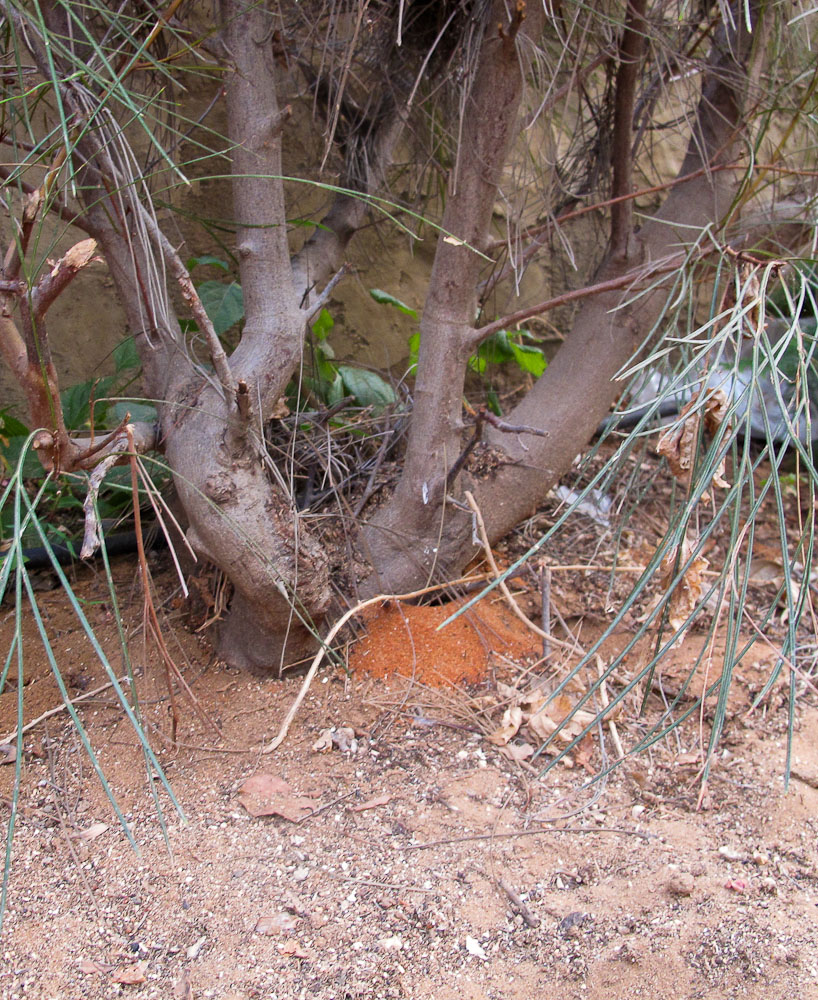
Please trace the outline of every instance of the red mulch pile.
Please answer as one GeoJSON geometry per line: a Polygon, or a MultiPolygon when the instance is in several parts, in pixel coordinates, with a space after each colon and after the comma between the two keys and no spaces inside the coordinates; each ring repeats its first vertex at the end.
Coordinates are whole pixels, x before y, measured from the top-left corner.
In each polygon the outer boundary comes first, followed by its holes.
{"type": "Polygon", "coordinates": [[[462,600],[435,606],[418,606],[392,601],[378,608],[365,619],[368,634],[353,647],[350,656],[350,668],[379,678],[398,674],[429,686],[446,687],[478,683],[487,677],[491,652],[517,657],[538,653],[538,638],[501,604],[484,601],[441,630],[436,628],[466,602],[462,600]]]}

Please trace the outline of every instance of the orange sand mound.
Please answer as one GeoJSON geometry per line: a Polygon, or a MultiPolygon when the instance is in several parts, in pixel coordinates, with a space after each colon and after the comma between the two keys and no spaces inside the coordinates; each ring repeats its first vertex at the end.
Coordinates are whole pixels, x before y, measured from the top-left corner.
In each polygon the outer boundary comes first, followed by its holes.
{"type": "Polygon", "coordinates": [[[361,671],[375,677],[386,677],[397,674],[431,686],[443,687],[480,682],[487,676],[490,652],[520,657],[537,651],[539,640],[502,605],[483,602],[440,631],[435,631],[465,600],[436,606],[418,606],[392,601],[376,609],[365,618],[368,634],[352,648],[349,664],[352,671],[361,671]]]}

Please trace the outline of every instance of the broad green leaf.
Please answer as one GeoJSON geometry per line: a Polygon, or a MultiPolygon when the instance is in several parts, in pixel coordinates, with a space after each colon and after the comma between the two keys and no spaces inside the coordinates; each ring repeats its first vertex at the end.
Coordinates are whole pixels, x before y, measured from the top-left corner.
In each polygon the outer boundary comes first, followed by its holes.
{"type": "Polygon", "coordinates": [[[384,406],[395,402],[396,398],[392,387],[380,376],[373,372],[363,369],[343,365],[338,367],[338,372],[342,377],[348,391],[353,395],[361,406],[384,406]]]}
{"type": "Polygon", "coordinates": [[[30,430],[26,425],[16,418],[4,411],[0,412],[0,443],[5,439],[18,436],[25,437],[29,436],[30,430]]]}
{"type": "Polygon", "coordinates": [[[372,288],[370,292],[371,297],[380,304],[387,304],[392,306],[413,319],[417,320],[418,316],[417,311],[413,309],[392,295],[380,289],[372,288]]]}
{"type": "Polygon", "coordinates": [[[82,430],[88,425],[90,418],[90,405],[92,397],[96,400],[94,410],[95,424],[103,423],[107,409],[106,404],[100,402],[110,391],[115,379],[111,375],[102,378],[88,381],[69,387],[61,392],[60,396],[65,424],[68,430],[82,430]]]}
{"type": "Polygon", "coordinates": [[[487,364],[502,364],[513,359],[514,354],[509,342],[508,336],[505,331],[499,331],[480,345],[477,352],[470,360],[470,366],[474,371],[484,372],[487,364]]]}
{"type": "Polygon", "coordinates": [[[226,283],[215,281],[206,281],[199,285],[197,290],[203,306],[214,327],[217,336],[221,336],[244,318],[244,306],[242,289],[236,282],[226,283]]]}
{"type": "Polygon", "coordinates": [[[512,341],[510,346],[517,363],[521,369],[531,374],[535,377],[542,375],[547,366],[547,362],[542,352],[539,348],[517,344],[512,341]]]}
{"type": "Polygon", "coordinates": [[[416,373],[419,358],[420,342],[420,332],[415,332],[408,338],[409,358],[409,373],[413,375],[416,373]]]}
{"type": "Polygon", "coordinates": [[[212,265],[218,267],[224,271],[229,271],[229,265],[223,260],[212,255],[204,255],[193,257],[188,260],[186,265],[188,271],[192,271],[196,267],[212,265]]]}
{"type": "Polygon", "coordinates": [[[319,342],[325,341],[334,326],[334,319],[327,309],[323,308],[315,321],[312,325],[312,331],[314,335],[319,342]]]}
{"type": "Polygon", "coordinates": [[[326,382],[333,382],[337,374],[338,369],[336,367],[322,350],[318,349],[315,353],[315,364],[319,377],[326,382]]]}
{"type": "Polygon", "coordinates": [[[328,406],[333,406],[340,402],[344,397],[346,393],[343,377],[340,372],[337,372],[334,379],[330,384],[326,396],[326,402],[328,406]]]}
{"type": "Polygon", "coordinates": [[[128,412],[132,422],[154,423],[158,418],[156,408],[149,404],[127,401],[119,401],[110,409],[114,423],[118,423],[124,419],[128,412]]]}
{"type": "Polygon", "coordinates": [[[497,391],[492,388],[487,391],[487,403],[490,410],[498,417],[502,417],[503,415],[497,391]]]}
{"type": "Polygon", "coordinates": [[[114,349],[113,354],[113,358],[117,374],[132,371],[141,367],[141,360],[137,351],[134,338],[131,336],[120,342],[114,349]]]}

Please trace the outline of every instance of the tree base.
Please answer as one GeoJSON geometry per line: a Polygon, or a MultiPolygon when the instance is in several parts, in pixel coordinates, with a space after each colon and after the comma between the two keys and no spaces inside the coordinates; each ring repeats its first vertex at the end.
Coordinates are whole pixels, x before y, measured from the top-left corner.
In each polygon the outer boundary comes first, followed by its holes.
{"type": "Polygon", "coordinates": [[[301,623],[295,615],[271,626],[269,622],[269,608],[267,615],[236,592],[225,618],[218,625],[215,647],[216,655],[229,666],[247,671],[257,676],[281,678],[286,671],[297,671],[305,666],[318,649],[319,640],[316,634],[301,623]]]}

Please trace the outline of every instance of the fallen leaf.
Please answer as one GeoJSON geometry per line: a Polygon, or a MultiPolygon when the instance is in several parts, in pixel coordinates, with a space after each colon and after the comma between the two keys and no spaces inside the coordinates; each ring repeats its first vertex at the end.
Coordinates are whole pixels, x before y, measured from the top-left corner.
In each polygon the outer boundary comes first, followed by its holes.
{"type": "Polygon", "coordinates": [[[496,731],[486,737],[488,741],[498,746],[506,746],[517,733],[523,721],[523,713],[521,708],[517,704],[506,709],[503,715],[500,726],[496,731]]]}
{"type": "MultiPolygon", "coordinates": [[[[692,560],[670,595],[668,622],[675,632],[687,623],[700,601],[704,589],[703,574],[709,565],[709,561],[700,554],[692,560]]],[[[668,553],[661,565],[662,575],[660,582],[666,593],[672,583],[676,572],[690,560],[693,552],[693,542],[686,537],[681,546],[668,553]]],[[[673,647],[680,645],[683,640],[683,631],[674,642],[673,647]]]]}
{"type": "Polygon", "coordinates": [[[15,762],[17,758],[17,750],[15,745],[4,743],[0,745],[0,752],[3,756],[0,762],[0,764],[11,764],[15,762]]]}
{"type": "Polygon", "coordinates": [[[503,702],[515,703],[519,700],[520,694],[519,690],[515,687],[508,685],[501,681],[497,681],[497,697],[503,702]]]}
{"type": "Polygon", "coordinates": [[[78,970],[84,974],[102,974],[110,972],[115,966],[97,960],[83,959],[78,962],[78,970]]]}
{"type": "Polygon", "coordinates": [[[570,714],[570,718],[560,730],[557,739],[566,744],[570,742],[595,720],[596,716],[584,710],[575,710],[572,701],[565,694],[561,694],[547,703],[545,698],[541,697],[540,706],[527,719],[528,726],[534,734],[542,739],[548,739],[570,714]]]}
{"type": "Polygon", "coordinates": [[[357,753],[358,743],[353,729],[349,727],[331,727],[321,731],[317,740],[312,749],[316,751],[327,751],[335,747],[343,752],[357,753]]]}
{"type": "Polygon", "coordinates": [[[102,822],[98,822],[93,824],[78,834],[78,838],[84,841],[89,842],[95,840],[103,833],[108,830],[108,825],[102,822]]]}
{"type": "Polygon", "coordinates": [[[325,729],[320,732],[318,740],[312,746],[313,751],[322,752],[331,750],[333,745],[333,728],[331,727],[325,729]]]}
{"type": "Polygon", "coordinates": [[[240,803],[250,815],[256,818],[264,816],[278,815],[292,822],[296,822],[312,812],[315,804],[313,799],[294,794],[289,783],[274,775],[264,774],[256,774],[247,779],[240,787],[237,796],[240,803]]]}
{"type": "Polygon", "coordinates": [[[597,769],[592,761],[595,745],[590,733],[588,733],[575,749],[574,753],[575,757],[575,763],[586,770],[586,772],[592,775],[596,775],[597,769]]]}
{"type": "Polygon", "coordinates": [[[194,996],[192,986],[188,977],[184,971],[174,984],[173,991],[174,1000],[193,1000],[194,996]]]}
{"type": "Polygon", "coordinates": [[[512,761],[518,762],[526,759],[534,754],[534,749],[529,743],[509,743],[508,745],[499,747],[498,752],[503,756],[512,761]]]}
{"type": "Polygon", "coordinates": [[[484,950],[478,941],[474,938],[470,936],[466,936],[465,940],[465,944],[467,952],[472,955],[479,958],[483,961],[487,961],[487,956],[484,950]]]}
{"type": "MultiPolygon", "coordinates": [[[[728,408],[727,394],[720,389],[707,388],[694,396],[680,411],[680,422],[675,424],[659,438],[656,449],[660,456],[665,457],[674,476],[684,485],[689,485],[690,477],[700,440],[699,428],[703,420],[705,430],[712,435],[723,422],[728,408]]],[[[713,485],[724,488],[730,485],[724,478],[725,467],[723,460],[711,479],[713,485]]]]}
{"type": "Polygon", "coordinates": [[[146,981],[145,971],[147,967],[147,962],[143,961],[130,966],[121,967],[116,970],[113,977],[113,981],[125,985],[135,985],[140,984],[146,981]]]}
{"type": "Polygon", "coordinates": [[[288,940],[278,945],[277,950],[282,955],[302,959],[309,959],[311,956],[296,940],[288,940]]]}
{"type": "Polygon", "coordinates": [[[393,797],[388,793],[383,793],[360,804],[350,807],[348,811],[356,812],[360,812],[388,804],[393,797]]]}
{"type": "Polygon", "coordinates": [[[197,958],[207,940],[205,936],[201,936],[197,941],[186,949],[186,957],[191,960],[197,958]]]}
{"type": "Polygon", "coordinates": [[[282,396],[275,402],[271,416],[272,419],[283,419],[290,415],[290,410],[286,401],[286,396],[282,396]]]}
{"type": "Polygon", "coordinates": [[[295,929],[298,923],[298,918],[292,914],[283,911],[275,914],[259,918],[254,928],[255,933],[269,936],[290,934],[295,929]]]}

